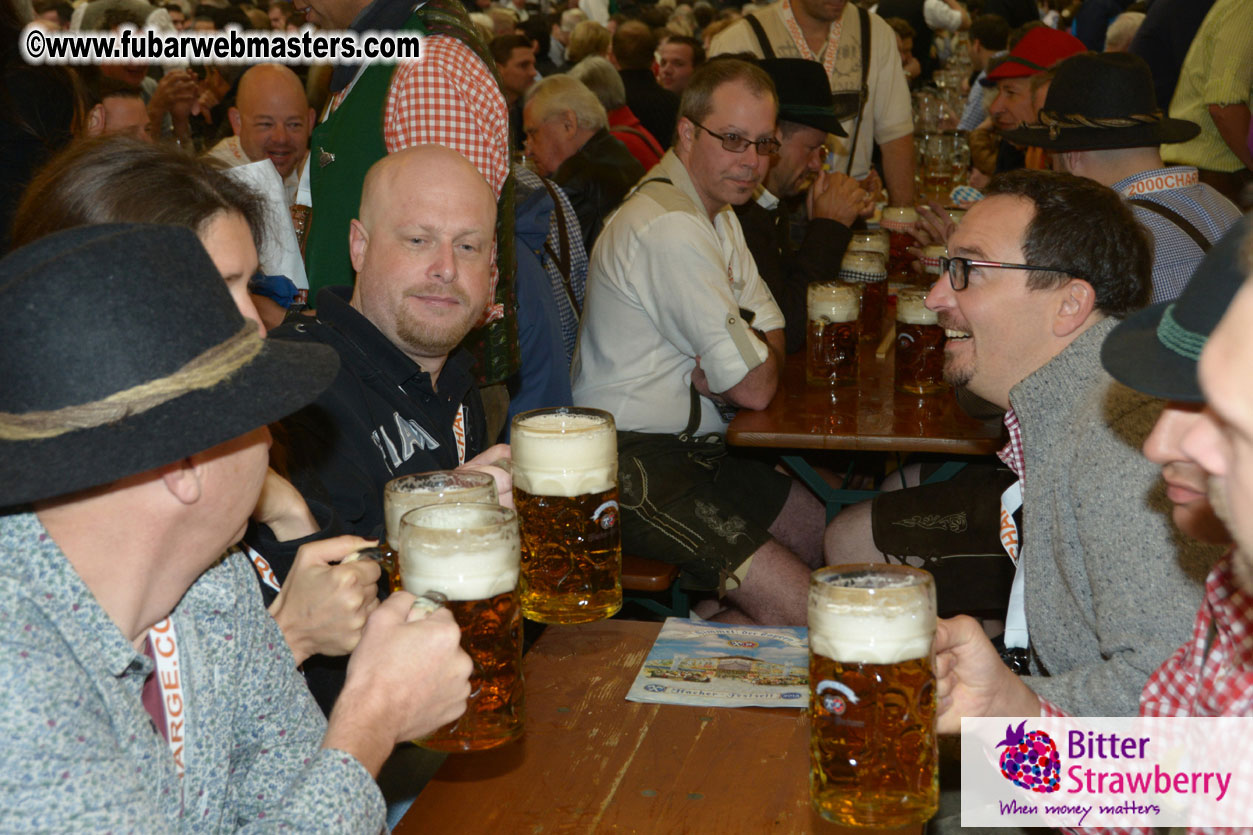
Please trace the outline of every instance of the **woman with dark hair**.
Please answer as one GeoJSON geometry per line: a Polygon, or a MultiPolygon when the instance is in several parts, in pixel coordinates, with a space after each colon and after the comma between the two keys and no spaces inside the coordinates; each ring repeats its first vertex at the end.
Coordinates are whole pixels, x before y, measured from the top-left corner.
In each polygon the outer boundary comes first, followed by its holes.
{"type": "MultiPolygon", "coordinates": [[[[61,230],[82,225],[127,222],[183,226],[195,232],[226,282],[240,312],[265,333],[247,284],[258,268],[258,250],[264,226],[261,197],[208,164],[170,149],[122,137],[104,137],[76,143],[49,163],[31,183],[18,208],[13,226],[13,242],[16,247],[61,230]]],[[[377,604],[378,564],[367,560],[331,566],[298,558],[280,589],[265,561],[254,555],[266,598],[274,597],[269,609],[282,630],[298,665],[311,655],[345,655],[356,646],[367,615],[377,604]]],[[[252,519],[269,527],[276,540],[286,542],[317,533],[321,527],[296,489],[271,469],[252,519]]]]}

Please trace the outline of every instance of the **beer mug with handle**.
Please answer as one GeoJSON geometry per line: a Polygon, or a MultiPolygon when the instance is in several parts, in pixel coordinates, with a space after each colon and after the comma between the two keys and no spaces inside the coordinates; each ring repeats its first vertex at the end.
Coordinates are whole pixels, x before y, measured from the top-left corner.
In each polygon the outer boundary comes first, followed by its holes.
{"type": "Polygon", "coordinates": [[[900,565],[868,564],[821,568],[811,576],[808,606],[810,653],[810,795],[813,806],[824,819],[849,827],[899,828],[927,821],[938,809],[935,677],[930,656],[937,622],[933,577],[924,571],[900,565]]]}
{"type": "Polygon", "coordinates": [[[381,549],[383,554],[382,567],[389,579],[390,590],[394,591],[401,588],[401,580],[397,567],[402,517],[411,510],[433,504],[443,504],[456,502],[497,503],[498,497],[495,481],[490,475],[482,472],[441,470],[403,476],[391,480],[384,487],[384,511],[386,540],[381,549]]]}
{"type": "Polygon", "coordinates": [[[552,624],[582,623],[608,618],[622,608],[621,555],[617,476],[617,440],[614,419],[608,412],[584,408],[564,407],[526,411],[513,417],[511,428],[514,500],[522,535],[521,604],[527,619],[552,624]]]}
{"type": "Polygon", "coordinates": [[[472,658],[471,692],[464,715],[417,742],[422,747],[449,753],[493,748],[519,736],[523,731],[524,695],[522,668],[522,620],[518,598],[520,539],[515,511],[487,503],[431,504],[406,513],[401,521],[399,569],[404,589],[418,596],[431,592],[442,594],[461,631],[461,647],[472,658]]]}

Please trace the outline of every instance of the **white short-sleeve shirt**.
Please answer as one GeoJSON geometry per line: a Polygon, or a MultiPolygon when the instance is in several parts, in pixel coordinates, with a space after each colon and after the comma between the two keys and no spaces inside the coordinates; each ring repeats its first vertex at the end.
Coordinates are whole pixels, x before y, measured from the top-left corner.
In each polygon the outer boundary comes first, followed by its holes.
{"type": "MultiPolygon", "coordinates": [[[[691,375],[698,357],[713,392],[727,391],[768,356],[768,346],[753,333],[743,333],[742,340],[752,355],[747,358],[737,345],[728,318],[739,318],[741,309],[753,311],[752,328],[764,332],[783,328],[783,316],[756,268],[734,211],[726,205],[710,220],[682,163],[671,150],[644,178],[667,178],[673,185],[655,182],[643,185],[610,217],[592,252],[579,340],[572,366],[574,403],[610,411],[620,430],[666,433],[681,433],[689,421],[691,375]]],[[[699,433],[724,432],[727,425],[713,402],[702,396],[699,433]]]]}

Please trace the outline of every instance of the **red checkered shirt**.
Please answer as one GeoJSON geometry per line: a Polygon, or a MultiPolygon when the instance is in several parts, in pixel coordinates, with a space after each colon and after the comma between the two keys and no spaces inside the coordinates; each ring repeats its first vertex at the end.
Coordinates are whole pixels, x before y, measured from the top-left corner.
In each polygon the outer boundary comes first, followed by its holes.
{"type": "MultiPolygon", "coordinates": [[[[438,144],[459,152],[473,163],[499,196],[509,171],[508,108],[503,95],[491,71],[471,48],[454,38],[443,34],[423,37],[421,59],[398,62],[384,105],[383,136],[386,149],[390,154],[418,144],[438,144]]],[[[493,250],[490,298],[494,298],[498,275],[493,250]]],[[[333,97],[331,110],[337,108],[349,91],[351,87],[333,97]]],[[[494,309],[493,319],[502,312],[494,309]]]]}
{"type": "MultiPolygon", "coordinates": [[[[1207,579],[1205,600],[1197,615],[1191,640],[1182,646],[1154,672],[1143,689],[1140,702],[1140,715],[1147,717],[1198,717],[1253,716],[1253,595],[1235,582],[1232,570],[1233,553],[1228,553],[1214,566],[1207,579]]],[[[1149,835],[1154,830],[1137,828],[1066,830],[1101,835],[1149,835]]],[[[1061,717],[1069,715],[1041,697],[1041,716],[1061,717]]],[[[1233,798],[1246,820],[1253,811],[1253,796],[1233,798]]],[[[1248,832],[1253,830],[1198,827],[1188,831],[1202,835],[1223,832],[1248,832]]],[[[1246,757],[1241,764],[1241,776],[1247,782],[1253,774],[1253,761],[1246,757]]]]}
{"type": "Polygon", "coordinates": [[[1024,482],[1024,475],[1025,465],[1021,432],[1018,420],[1012,407],[1004,413],[1003,421],[1007,430],[1008,440],[1006,444],[997,454],[998,458],[1017,476],[1020,482],[1024,482]]]}

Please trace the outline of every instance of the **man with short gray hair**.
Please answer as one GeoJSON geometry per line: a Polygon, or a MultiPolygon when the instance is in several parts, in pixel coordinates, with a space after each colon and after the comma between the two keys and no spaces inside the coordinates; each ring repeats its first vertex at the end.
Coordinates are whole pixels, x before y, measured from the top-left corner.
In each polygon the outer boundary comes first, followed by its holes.
{"type": "Polygon", "coordinates": [[[645,172],[622,142],[610,135],[605,109],[585,85],[573,78],[558,75],[541,80],[528,91],[524,100],[523,117],[526,154],[534,160],[538,173],[555,181],[567,195],[578,217],[585,247],[590,252],[609,212],[618,205],[631,187],[645,172]]]}

